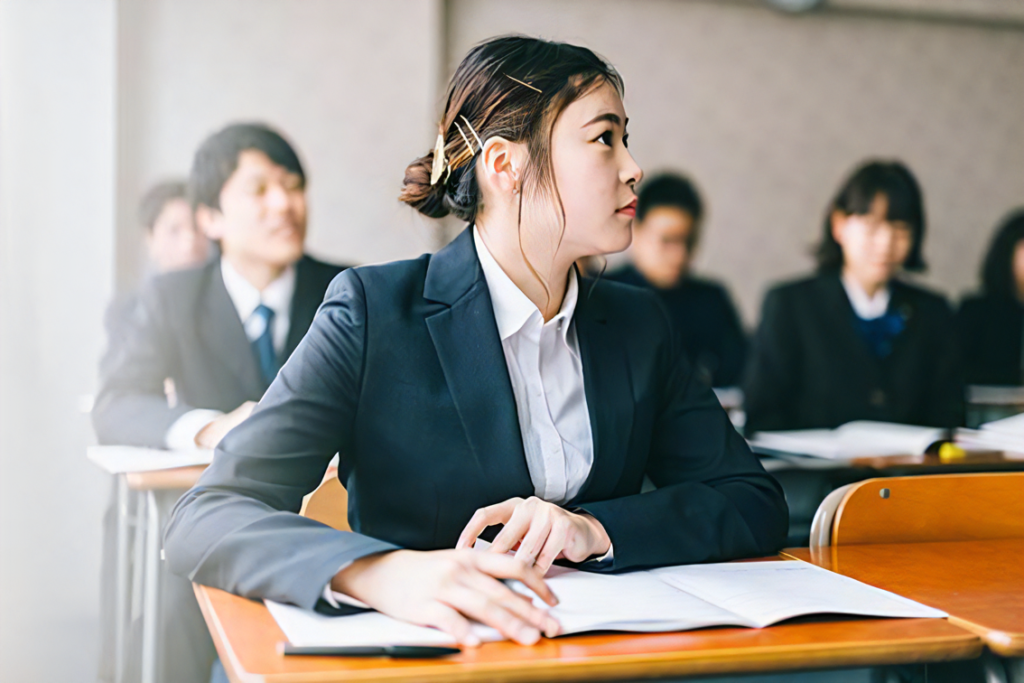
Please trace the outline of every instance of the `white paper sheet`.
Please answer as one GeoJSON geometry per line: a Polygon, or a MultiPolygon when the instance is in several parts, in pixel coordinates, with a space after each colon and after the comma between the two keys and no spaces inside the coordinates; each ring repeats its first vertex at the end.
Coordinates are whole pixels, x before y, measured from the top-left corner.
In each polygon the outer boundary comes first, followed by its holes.
{"type": "Polygon", "coordinates": [[[913,455],[922,454],[930,445],[943,438],[947,434],[943,429],[870,421],[853,421],[834,430],[820,429],[758,432],[750,442],[752,447],[760,451],[764,450],[805,455],[834,460],[842,460],[863,457],[909,454],[913,455]]]}
{"type": "Polygon", "coordinates": [[[212,463],[214,451],[206,449],[193,449],[176,451],[125,446],[95,446],[87,448],[87,458],[109,473],[116,474],[131,472],[145,472],[197,465],[207,465],[212,463]]]}
{"type": "Polygon", "coordinates": [[[946,613],[883,590],[804,562],[794,560],[681,566],[658,569],[649,572],[666,583],[741,616],[753,626],[763,627],[796,616],[811,614],[843,614],[887,617],[930,618],[946,617],[946,613]]]}

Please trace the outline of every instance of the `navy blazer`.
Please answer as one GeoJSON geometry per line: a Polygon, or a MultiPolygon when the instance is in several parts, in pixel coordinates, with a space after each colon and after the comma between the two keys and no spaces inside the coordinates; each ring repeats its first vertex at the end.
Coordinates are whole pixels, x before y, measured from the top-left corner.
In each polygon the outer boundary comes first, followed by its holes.
{"type": "Polygon", "coordinates": [[[780,285],[767,293],[744,387],[747,431],[834,428],[852,420],[871,420],[952,428],[961,424],[964,416],[962,377],[951,309],[944,297],[898,280],[892,281],[889,311],[901,313],[907,327],[894,338],[891,354],[881,359],[874,355],[856,327],[856,317],[838,273],[832,272],[780,285]]]}
{"type": "MultiPolygon", "coordinates": [[[[314,607],[325,585],[344,564],[369,554],[398,547],[425,549],[452,548],[475,509],[533,493],[511,385],[486,283],[469,229],[439,253],[408,261],[349,269],[336,278],[309,331],[249,419],[224,438],[209,469],[176,506],[165,535],[166,557],[173,570],[196,581],[242,595],[314,607]],[[340,453],[339,477],[349,492],[349,521],[355,532],[341,532],[297,515],[303,496],[318,485],[334,453],[340,453]]],[[[732,426],[710,389],[693,378],[671,335],[667,316],[652,293],[615,283],[583,281],[575,316],[595,448],[593,468],[579,495],[566,506],[585,510],[601,522],[614,545],[614,561],[601,571],[719,560],[772,553],[781,546],[787,530],[787,507],[780,489],[732,426]],[[640,494],[645,473],[659,489],[640,494]]]]}

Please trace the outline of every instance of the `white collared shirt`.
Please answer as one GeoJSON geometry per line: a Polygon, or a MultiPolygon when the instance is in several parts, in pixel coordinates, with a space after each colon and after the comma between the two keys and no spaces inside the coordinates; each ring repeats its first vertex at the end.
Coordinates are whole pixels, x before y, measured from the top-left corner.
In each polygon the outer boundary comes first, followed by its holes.
{"type": "MultiPolygon", "coordinates": [[[[296,279],[295,266],[290,266],[277,278],[270,283],[261,291],[244,278],[223,256],[220,262],[223,281],[228,294],[250,341],[254,341],[262,332],[262,327],[256,328],[249,323],[256,308],[262,303],[274,311],[271,333],[274,349],[279,356],[284,350],[290,327],[290,312],[296,279]]],[[[176,450],[195,448],[195,438],[204,427],[223,413],[213,409],[195,409],[179,417],[165,433],[165,444],[169,449],[176,450]]]]}
{"type": "MultiPolygon", "coordinates": [[[[573,316],[578,298],[579,288],[575,271],[570,271],[569,280],[561,308],[556,316],[546,323],[540,311],[507,275],[491,254],[473,226],[474,244],[488,288],[516,403],[526,460],[536,496],[550,503],[565,504],[579,492],[590,473],[594,459],[593,439],[585,391],[583,370],[573,316]]],[[[329,581],[322,591],[323,599],[336,608],[342,603],[366,608],[364,603],[332,590],[329,581]]],[[[615,548],[611,545],[599,562],[613,559],[615,548]]]]}
{"type": "Polygon", "coordinates": [[[872,320],[883,316],[887,312],[891,296],[890,288],[887,286],[880,289],[870,298],[862,287],[851,279],[842,275],[841,281],[854,311],[861,320],[872,320]]]}
{"type": "Polygon", "coordinates": [[[527,464],[536,496],[550,503],[565,504],[580,491],[592,468],[594,456],[592,431],[584,387],[584,379],[573,315],[577,301],[579,288],[575,271],[571,271],[561,310],[546,324],[541,312],[507,275],[490,253],[474,225],[474,243],[488,288],[516,402],[527,464]]]}

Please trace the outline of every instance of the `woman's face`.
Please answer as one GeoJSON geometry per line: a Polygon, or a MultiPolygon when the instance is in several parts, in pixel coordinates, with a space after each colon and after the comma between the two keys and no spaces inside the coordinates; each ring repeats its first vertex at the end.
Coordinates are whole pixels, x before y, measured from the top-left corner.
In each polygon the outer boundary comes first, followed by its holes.
{"type": "Polygon", "coordinates": [[[843,271],[865,286],[882,286],[892,279],[906,260],[912,245],[912,234],[910,225],[903,221],[887,219],[888,198],[880,193],[874,199],[869,213],[845,215],[841,211],[832,215],[832,235],[843,251],[843,271]]]}
{"type": "Polygon", "coordinates": [[[552,130],[551,149],[554,177],[565,214],[565,223],[559,250],[574,260],[581,257],[621,251],[630,245],[631,223],[635,215],[636,197],[633,188],[643,175],[627,148],[626,116],[621,98],[611,85],[603,84],[569,105],[560,116],[552,130]]]}

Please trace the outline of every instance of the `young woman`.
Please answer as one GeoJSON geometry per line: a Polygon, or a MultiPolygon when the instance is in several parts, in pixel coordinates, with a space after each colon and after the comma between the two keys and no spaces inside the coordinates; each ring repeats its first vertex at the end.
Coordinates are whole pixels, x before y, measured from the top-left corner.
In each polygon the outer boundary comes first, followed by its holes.
{"type": "Polygon", "coordinates": [[[899,280],[900,271],[923,271],[924,208],[919,187],[911,172],[900,162],[875,162],[863,164],[846,181],[827,210],[816,276],[778,286],[767,294],[744,390],[748,434],[762,430],[832,428],[856,419],[951,427],[962,423],[962,391],[950,307],[943,297],[899,280]]]}
{"type": "Polygon", "coordinates": [[[613,69],[583,47],[508,36],[483,43],[469,52],[452,79],[435,149],[407,168],[402,200],[429,216],[453,214],[473,225],[433,257],[349,270],[335,280],[311,330],[248,420],[223,439],[211,468],[179,503],[165,535],[166,556],[176,572],[232,592],[322,609],[357,601],[398,618],[443,629],[468,646],[476,644],[468,619],[479,620],[524,645],[560,631],[557,621],[512,593],[500,580],[515,577],[555,604],[541,576],[558,557],[603,572],[774,552],[786,534],[787,509],[778,487],[735,432],[709,388],[693,380],[654,296],[632,287],[580,279],[572,265],[579,257],[622,250],[629,242],[639,169],[627,150],[621,80],[613,69]],[[349,492],[350,533],[339,532],[295,514],[337,451],[340,476],[349,492]],[[490,553],[469,549],[479,534],[501,524],[490,553]],[[645,474],[659,489],[639,495],[645,474]]]}
{"type": "Polygon", "coordinates": [[[982,292],[978,295],[966,298],[962,303],[957,316],[957,327],[961,337],[967,383],[986,385],[1024,385],[1024,208],[1019,208],[1004,218],[992,241],[982,267],[982,292]]]}

